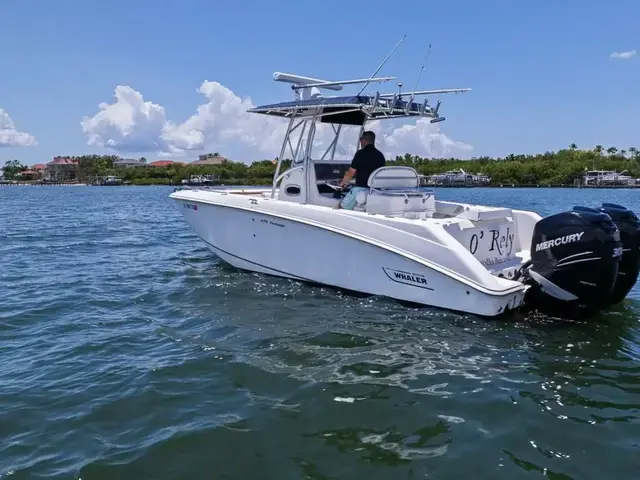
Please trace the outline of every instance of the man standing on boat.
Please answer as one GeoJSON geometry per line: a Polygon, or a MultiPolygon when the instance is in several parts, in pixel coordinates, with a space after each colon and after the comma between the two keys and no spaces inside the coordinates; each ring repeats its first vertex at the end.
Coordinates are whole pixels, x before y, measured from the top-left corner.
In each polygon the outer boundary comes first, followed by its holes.
{"type": "Polygon", "coordinates": [[[340,203],[339,208],[353,210],[356,204],[356,196],[361,191],[369,191],[368,180],[371,174],[378,168],[385,166],[386,162],[384,155],[375,146],[375,133],[372,131],[364,131],[360,138],[360,144],[361,148],[356,152],[350,166],[340,183],[341,186],[346,185],[354,175],[356,179],[355,184],[340,203]]]}

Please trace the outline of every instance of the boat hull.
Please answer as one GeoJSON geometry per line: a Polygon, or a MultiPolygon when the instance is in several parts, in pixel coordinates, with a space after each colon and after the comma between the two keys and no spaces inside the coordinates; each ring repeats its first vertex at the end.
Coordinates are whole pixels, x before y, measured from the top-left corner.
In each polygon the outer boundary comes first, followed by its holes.
{"type": "Polygon", "coordinates": [[[185,218],[197,235],[223,260],[237,268],[277,276],[327,285],[368,294],[384,296],[408,302],[487,316],[499,315],[521,305],[526,287],[491,293],[483,292],[429,266],[420,260],[369,241],[341,232],[272,212],[239,207],[221,196],[219,202],[174,197],[185,218]]]}

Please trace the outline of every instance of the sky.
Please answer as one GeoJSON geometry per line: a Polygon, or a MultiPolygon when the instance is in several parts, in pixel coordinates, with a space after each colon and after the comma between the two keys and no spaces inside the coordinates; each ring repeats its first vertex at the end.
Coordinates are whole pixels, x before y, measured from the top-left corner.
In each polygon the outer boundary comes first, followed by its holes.
{"type": "MultiPolygon", "coordinates": [[[[396,92],[400,80],[405,91],[414,87],[429,44],[433,45],[417,89],[471,87],[467,94],[433,96],[430,103],[440,100],[444,122],[432,125],[425,119],[375,123],[371,125],[386,156],[408,153],[432,157],[503,157],[511,153],[535,153],[565,148],[572,143],[586,149],[597,145],[640,148],[640,52],[640,4],[637,0],[587,1],[538,0],[534,2],[457,0],[433,1],[326,0],[322,2],[281,1],[149,0],[94,2],[83,0],[1,0],[0,9],[0,164],[15,158],[28,165],[47,162],[57,155],[114,154],[127,157],[192,161],[201,153],[216,152],[237,162],[276,158],[287,121],[245,112],[251,106],[293,99],[290,85],[273,81],[275,70],[329,80],[369,77],[404,34],[406,38],[378,75],[397,77],[394,82],[372,85],[366,91],[396,92]]],[[[349,140],[339,152],[351,156],[356,142],[349,140]]]]}

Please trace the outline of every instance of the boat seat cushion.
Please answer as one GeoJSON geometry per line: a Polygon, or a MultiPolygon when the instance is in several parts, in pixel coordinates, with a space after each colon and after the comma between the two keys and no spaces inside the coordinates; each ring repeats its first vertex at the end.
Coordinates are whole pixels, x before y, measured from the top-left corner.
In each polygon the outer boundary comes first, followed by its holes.
{"type": "Polygon", "coordinates": [[[407,195],[402,192],[395,194],[389,194],[389,192],[374,191],[367,194],[366,201],[366,211],[370,213],[383,214],[401,214],[405,212],[416,212],[435,211],[435,198],[433,194],[429,192],[419,192],[419,195],[407,195]]]}
{"type": "Polygon", "coordinates": [[[387,189],[410,188],[415,188],[420,186],[420,181],[419,176],[414,168],[403,166],[385,166],[377,169],[371,174],[368,180],[368,186],[372,189],[387,189]]]}

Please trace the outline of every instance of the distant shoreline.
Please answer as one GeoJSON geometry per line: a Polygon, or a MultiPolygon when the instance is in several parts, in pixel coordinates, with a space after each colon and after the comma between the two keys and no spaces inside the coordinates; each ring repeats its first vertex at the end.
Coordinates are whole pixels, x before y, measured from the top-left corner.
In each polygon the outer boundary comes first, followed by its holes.
{"type": "MultiPolygon", "coordinates": [[[[413,168],[418,172],[424,185],[446,188],[456,187],[525,188],[640,188],[640,150],[634,147],[619,150],[615,147],[606,148],[598,144],[593,150],[582,150],[572,143],[568,149],[531,155],[508,155],[503,158],[482,157],[463,160],[454,158],[430,159],[408,154],[388,159],[388,166],[405,166],[413,168]]],[[[115,185],[119,184],[180,186],[185,184],[270,185],[278,168],[277,160],[259,160],[249,163],[231,161],[217,153],[201,155],[197,161],[189,163],[161,160],[147,164],[144,157],[138,160],[104,155],[87,155],[72,157],[55,157],[52,162],[27,167],[16,160],[4,162],[4,181],[21,179],[26,185],[46,179],[65,184],[78,183],[115,185]]],[[[278,172],[284,172],[293,167],[290,159],[283,159],[278,172]]]]}
{"type": "MultiPolygon", "coordinates": [[[[469,186],[461,185],[424,185],[421,187],[436,189],[440,188],[445,189],[455,188],[464,189],[489,189],[512,188],[547,189],[559,189],[563,188],[580,189],[640,189],[640,184],[636,185],[580,185],[566,184],[536,185],[526,184],[518,185],[514,184],[508,185],[504,184],[502,185],[473,185],[469,186]]],[[[17,183],[9,182],[0,182],[0,187],[37,186],[51,187],[60,186],[74,186],[78,187],[85,186],[110,188],[117,187],[137,187],[158,186],[171,187],[175,188],[180,187],[198,188],[198,185],[175,185],[163,183],[145,184],[96,185],[85,183],[52,183],[30,182],[21,182],[17,183]]],[[[233,184],[201,186],[204,188],[223,188],[240,187],[263,188],[271,188],[271,185],[260,185],[238,184],[233,184]]]]}

